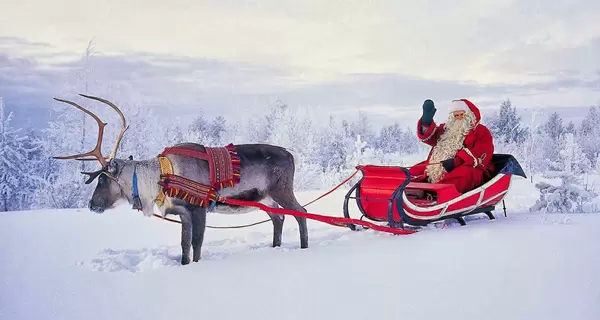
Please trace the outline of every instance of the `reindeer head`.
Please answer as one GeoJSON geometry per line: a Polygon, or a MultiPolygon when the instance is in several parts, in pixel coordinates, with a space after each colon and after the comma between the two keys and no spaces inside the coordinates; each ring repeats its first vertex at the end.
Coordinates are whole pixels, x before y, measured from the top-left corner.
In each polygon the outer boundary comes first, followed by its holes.
{"type": "Polygon", "coordinates": [[[127,160],[117,159],[116,153],[123,135],[128,128],[125,118],[123,114],[118,107],[111,102],[97,97],[80,94],[81,96],[102,102],[112,107],[119,115],[122,121],[122,127],[114,146],[111,155],[107,157],[103,156],[101,152],[102,140],[106,123],[102,122],[95,114],[71,101],[54,98],[55,100],[67,103],[83,111],[95,119],[99,127],[99,131],[96,145],[94,149],[86,153],[67,156],[53,157],[56,159],[74,159],[82,161],[98,160],[102,166],[100,170],[92,172],[81,172],[90,177],[84,184],[88,184],[98,178],[98,182],[88,205],[90,210],[97,213],[101,213],[105,210],[113,207],[119,199],[126,198],[122,188],[123,187],[119,182],[119,178],[123,173],[127,160]]]}

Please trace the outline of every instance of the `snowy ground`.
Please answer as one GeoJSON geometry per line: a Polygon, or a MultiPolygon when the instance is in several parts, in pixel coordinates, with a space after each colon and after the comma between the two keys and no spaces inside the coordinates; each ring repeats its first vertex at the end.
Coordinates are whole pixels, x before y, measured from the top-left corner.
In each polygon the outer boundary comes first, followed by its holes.
{"type": "MultiPolygon", "coordinates": [[[[201,262],[180,267],[179,225],[153,218],[146,218],[126,207],[98,215],[85,210],[35,211],[0,214],[0,319],[262,319],[519,319],[600,319],[600,214],[542,214],[524,213],[537,196],[523,179],[515,178],[515,184],[507,199],[508,219],[497,209],[497,220],[476,219],[463,228],[455,224],[443,229],[432,229],[408,236],[394,236],[370,231],[356,232],[315,222],[309,222],[310,249],[300,250],[296,223],[292,216],[286,219],[282,248],[271,248],[271,223],[244,229],[228,230],[207,229],[201,262]]],[[[344,191],[339,191],[308,207],[311,212],[340,216],[344,191]]],[[[242,216],[210,215],[209,225],[230,225],[266,219],[266,214],[258,211],[242,216]]],[[[319,192],[299,194],[302,203],[309,201],[319,192]]]]}

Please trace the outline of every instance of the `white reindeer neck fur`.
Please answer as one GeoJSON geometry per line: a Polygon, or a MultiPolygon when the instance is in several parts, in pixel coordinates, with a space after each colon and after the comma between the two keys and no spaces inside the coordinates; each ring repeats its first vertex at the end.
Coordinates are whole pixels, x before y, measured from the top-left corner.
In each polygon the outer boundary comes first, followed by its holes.
{"type": "Polygon", "coordinates": [[[133,204],[133,173],[135,168],[137,179],[137,188],[142,204],[142,211],[145,216],[152,216],[154,209],[154,201],[160,190],[160,186],[158,184],[160,177],[160,168],[158,160],[155,158],[138,161],[130,161],[122,160],[117,163],[120,168],[118,179],[122,194],[121,197],[124,197],[131,204],[133,204]]]}

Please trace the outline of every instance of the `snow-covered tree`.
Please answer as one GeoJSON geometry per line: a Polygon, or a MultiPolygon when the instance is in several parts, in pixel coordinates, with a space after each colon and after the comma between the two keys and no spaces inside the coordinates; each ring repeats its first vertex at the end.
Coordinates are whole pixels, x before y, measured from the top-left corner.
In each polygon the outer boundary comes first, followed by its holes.
{"type": "Polygon", "coordinates": [[[188,127],[186,133],[185,131],[184,137],[186,141],[191,141],[202,144],[207,144],[208,139],[209,123],[204,117],[202,113],[199,113],[192,121],[188,127]]]}
{"type": "Polygon", "coordinates": [[[541,148],[545,143],[540,142],[544,137],[541,130],[543,123],[538,120],[544,113],[541,106],[531,108],[525,108],[525,110],[530,112],[530,121],[526,126],[529,133],[525,142],[522,147],[521,152],[515,152],[515,155],[520,153],[520,156],[523,160],[525,169],[529,178],[532,183],[537,172],[543,171],[542,167],[544,166],[544,157],[541,148]]]}
{"type": "Polygon", "coordinates": [[[568,125],[565,128],[565,133],[571,133],[575,135],[577,132],[575,126],[575,125],[571,120],[568,125]]]}
{"type": "Polygon", "coordinates": [[[496,142],[504,144],[521,144],[527,139],[527,129],[524,127],[520,117],[517,112],[517,108],[513,106],[509,98],[501,103],[500,109],[498,114],[492,114],[487,117],[487,124],[496,142]]]}
{"type": "Polygon", "coordinates": [[[563,119],[557,112],[553,112],[550,116],[546,123],[543,126],[543,131],[554,141],[559,141],[565,133],[567,129],[563,125],[563,119]]]}
{"type": "Polygon", "coordinates": [[[361,138],[365,143],[365,147],[374,147],[377,142],[376,134],[370,121],[367,114],[363,111],[361,109],[358,113],[358,117],[357,121],[351,123],[349,127],[351,137],[355,138],[359,135],[363,138],[361,138]]]}
{"type": "Polygon", "coordinates": [[[533,207],[530,208],[531,211],[554,212],[585,212],[585,204],[589,203],[599,195],[589,189],[587,185],[582,187],[583,175],[592,170],[592,165],[577,142],[573,133],[566,132],[561,135],[560,141],[556,144],[552,145],[553,139],[550,135],[551,130],[544,130],[543,135],[548,141],[542,144],[546,147],[541,149],[545,157],[552,157],[556,153],[558,154],[557,159],[546,159],[547,169],[544,173],[544,177],[552,179],[558,179],[561,181],[560,185],[553,185],[547,182],[541,182],[535,185],[540,191],[540,198],[533,207]],[[548,151],[554,149],[552,153],[548,151]]]}
{"type": "Polygon", "coordinates": [[[351,152],[348,157],[346,165],[351,169],[360,164],[365,164],[365,159],[364,155],[365,149],[367,145],[367,142],[363,140],[361,134],[356,134],[353,148],[351,152]]]}
{"type": "Polygon", "coordinates": [[[599,195],[597,193],[580,188],[564,179],[561,185],[555,186],[545,182],[536,183],[536,188],[540,189],[540,197],[536,202],[529,210],[533,212],[564,213],[585,212],[585,205],[589,203],[599,195]]]}
{"type": "Polygon", "coordinates": [[[71,154],[77,154],[91,150],[93,146],[88,144],[85,149],[80,148],[81,131],[81,116],[75,108],[56,107],[60,110],[56,120],[49,122],[48,127],[42,130],[42,136],[39,142],[43,153],[48,158],[47,167],[47,173],[43,180],[39,182],[34,198],[34,207],[41,208],[70,208],[81,207],[85,206],[84,194],[90,192],[89,185],[84,185],[85,177],[80,174],[81,169],[79,161],[69,160],[60,160],[52,159],[53,156],[61,156],[71,154]]]}
{"type": "Polygon", "coordinates": [[[382,128],[375,147],[385,153],[397,153],[407,155],[413,154],[419,151],[422,142],[420,142],[413,131],[409,129],[403,130],[398,122],[394,122],[393,124],[385,126],[382,128]]]}
{"type": "Polygon", "coordinates": [[[528,168],[532,181],[535,172],[545,172],[549,170],[560,171],[564,170],[564,162],[560,155],[560,151],[564,149],[566,141],[564,140],[565,130],[562,124],[562,119],[558,113],[554,113],[544,122],[534,127],[530,127],[531,134],[526,144],[525,157],[527,160],[528,168]]]}
{"type": "Polygon", "coordinates": [[[591,163],[597,163],[600,153],[600,143],[598,143],[598,139],[600,136],[600,106],[593,106],[589,108],[588,113],[582,121],[578,133],[577,141],[591,163]]]}
{"type": "Polygon", "coordinates": [[[220,146],[228,143],[224,139],[226,135],[227,127],[227,123],[226,119],[222,116],[217,116],[210,122],[208,127],[209,137],[209,144],[213,146],[220,146]]]}
{"type": "Polygon", "coordinates": [[[33,172],[33,163],[30,159],[32,154],[36,151],[35,147],[28,143],[28,138],[22,131],[24,130],[12,126],[13,113],[9,113],[5,118],[5,110],[2,98],[0,98],[0,211],[12,211],[26,209],[28,205],[35,186],[33,172]]]}
{"type": "Polygon", "coordinates": [[[340,125],[339,127],[334,119],[331,115],[327,124],[321,129],[316,134],[318,140],[319,152],[320,157],[318,159],[319,164],[323,169],[338,171],[344,166],[352,142],[351,137],[345,135],[340,125]]]}
{"type": "Polygon", "coordinates": [[[558,152],[562,161],[562,167],[561,169],[567,173],[571,173],[577,175],[579,175],[590,172],[592,168],[592,164],[586,156],[579,144],[576,143],[575,138],[573,133],[565,133],[563,137],[563,141],[561,144],[562,149],[558,152]]]}
{"type": "MultiPolygon", "coordinates": [[[[132,97],[127,98],[119,98],[114,102],[120,102],[119,105],[126,118],[129,128],[126,132],[121,142],[116,157],[125,158],[131,155],[136,159],[145,159],[153,157],[160,153],[169,143],[176,142],[180,142],[182,134],[178,132],[171,133],[168,129],[172,125],[171,121],[176,123],[176,119],[160,117],[150,108],[146,106],[147,102],[140,98],[132,97]]],[[[117,135],[121,128],[120,121],[114,112],[110,117],[116,121],[119,125],[112,125],[110,133],[104,142],[108,147],[112,148],[117,135]]]]}
{"type": "Polygon", "coordinates": [[[194,118],[183,137],[184,141],[190,141],[210,146],[219,146],[226,144],[225,141],[227,129],[227,124],[226,119],[222,116],[217,116],[211,121],[206,120],[202,114],[200,114],[194,118]]]}

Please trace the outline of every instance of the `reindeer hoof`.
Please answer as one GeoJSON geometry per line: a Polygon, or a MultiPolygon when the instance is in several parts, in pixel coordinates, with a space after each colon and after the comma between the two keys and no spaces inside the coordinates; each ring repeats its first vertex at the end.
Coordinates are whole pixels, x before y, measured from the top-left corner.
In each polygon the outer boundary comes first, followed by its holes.
{"type": "Polygon", "coordinates": [[[182,265],[186,265],[190,263],[190,258],[186,256],[182,256],[181,263],[182,265]]]}

